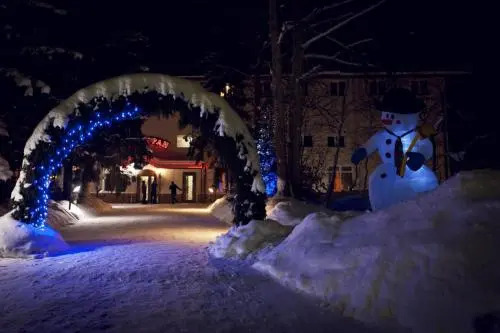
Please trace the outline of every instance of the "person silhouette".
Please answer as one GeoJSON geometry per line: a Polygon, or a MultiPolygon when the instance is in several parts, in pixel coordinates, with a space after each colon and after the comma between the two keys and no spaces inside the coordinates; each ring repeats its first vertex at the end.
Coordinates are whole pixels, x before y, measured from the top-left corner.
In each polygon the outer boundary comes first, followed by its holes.
{"type": "Polygon", "coordinates": [[[150,202],[152,204],[156,204],[157,202],[157,183],[156,178],[151,185],[150,202]]]}
{"type": "Polygon", "coordinates": [[[145,181],[142,181],[142,203],[145,204],[147,203],[146,194],[147,196],[147,187],[145,181]]]}
{"type": "Polygon", "coordinates": [[[181,188],[180,188],[176,185],[174,181],[172,181],[169,187],[171,194],[171,203],[174,204],[177,202],[176,196],[177,192],[177,189],[181,190],[181,188]]]}

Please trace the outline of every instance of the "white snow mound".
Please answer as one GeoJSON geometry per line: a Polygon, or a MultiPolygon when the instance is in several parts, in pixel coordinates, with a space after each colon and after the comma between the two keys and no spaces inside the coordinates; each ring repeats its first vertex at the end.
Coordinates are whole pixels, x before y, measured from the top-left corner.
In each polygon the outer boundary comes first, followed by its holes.
{"type": "Polygon", "coordinates": [[[500,171],[480,170],[462,173],[452,178],[435,190],[412,201],[405,202],[375,213],[368,213],[345,221],[322,213],[311,214],[280,244],[252,267],[268,274],[284,284],[324,299],[345,315],[369,322],[393,324],[410,329],[415,333],[436,333],[440,332],[473,333],[472,322],[477,315],[500,310],[500,241],[500,171]]]}
{"type": "Polygon", "coordinates": [[[271,220],[251,220],[247,225],[239,226],[234,226],[226,233],[217,237],[215,242],[209,246],[209,253],[216,258],[228,258],[232,257],[239,258],[245,258],[250,254],[266,247],[274,245],[282,241],[291,231],[290,227],[283,226],[271,220]]]}
{"type": "Polygon", "coordinates": [[[48,212],[47,224],[49,224],[53,229],[58,230],[64,227],[75,224],[79,219],[78,215],[74,213],[74,205],[72,205],[72,211],[68,210],[68,206],[67,201],[61,202],[49,201],[48,212]]]}
{"type": "Polygon", "coordinates": [[[79,205],[80,211],[83,215],[96,216],[100,215],[111,210],[112,210],[112,205],[106,202],[101,199],[91,195],[90,196],[80,199],[79,205]]]}
{"type": "Polygon", "coordinates": [[[232,204],[228,201],[226,196],[223,197],[216,200],[208,207],[210,214],[219,220],[227,224],[232,225],[234,219],[234,215],[232,209],[232,204]]]}
{"type": "Polygon", "coordinates": [[[283,225],[290,226],[295,226],[301,223],[304,218],[308,215],[314,212],[323,211],[323,209],[321,206],[309,204],[299,200],[287,198],[285,201],[278,202],[272,206],[268,204],[266,207],[267,217],[269,219],[271,219],[283,225]]]}
{"type": "Polygon", "coordinates": [[[0,257],[24,257],[35,254],[40,255],[40,254],[47,255],[58,253],[67,250],[69,247],[57,231],[46,225],[43,229],[36,228],[30,225],[18,221],[12,218],[10,213],[0,217],[0,257]]]}

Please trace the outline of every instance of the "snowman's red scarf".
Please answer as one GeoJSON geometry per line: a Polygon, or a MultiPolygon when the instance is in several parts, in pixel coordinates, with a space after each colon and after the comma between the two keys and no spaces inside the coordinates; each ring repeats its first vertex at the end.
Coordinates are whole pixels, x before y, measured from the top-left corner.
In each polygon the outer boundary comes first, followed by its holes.
{"type": "Polygon", "coordinates": [[[400,174],[399,173],[399,171],[403,162],[404,157],[403,146],[401,139],[402,138],[407,135],[415,131],[417,129],[415,128],[406,132],[401,135],[397,135],[389,129],[385,128],[386,131],[391,135],[397,137],[397,138],[394,149],[394,161],[396,168],[396,173],[400,174]]]}

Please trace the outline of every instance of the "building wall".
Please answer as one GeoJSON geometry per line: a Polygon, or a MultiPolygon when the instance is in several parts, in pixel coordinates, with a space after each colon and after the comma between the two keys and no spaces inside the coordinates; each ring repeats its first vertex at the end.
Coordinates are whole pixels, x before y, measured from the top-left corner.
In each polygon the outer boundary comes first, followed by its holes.
{"type": "MultiPolygon", "coordinates": [[[[390,76],[384,73],[350,73],[332,72],[307,82],[305,87],[304,108],[305,115],[303,125],[303,143],[312,138],[312,147],[303,146],[302,163],[306,183],[310,183],[313,189],[324,192],[328,189],[333,169],[335,155],[338,149],[337,179],[334,190],[341,191],[352,189],[366,191],[368,176],[380,162],[378,154],[373,154],[365,161],[356,167],[350,161],[353,151],[369,139],[374,133],[383,128],[380,119],[380,113],[374,108],[375,100],[381,99],[384,93],[392,87],[404,87],[412,90],[426,103],[426,109],[421,114],[422,122],[435,123],[444,116],[446,93],[445,80],[451,76],[464,75],[464,73],[431,72],[397,73],[390,76]],[[328,142],[333,143],[340,141],[339,137],[343,137],[343,145],[329,146],[328,142]],[[339,93],[345,86],[345,94],[339,93]],[[350,175],[351,181],[347,181],[350,175]]],[[[434,137],[436,158],[427,164],[434,169],[441,182],[449,175],[446,157],[445,133],[441,131],[434,137]]],[[[262,96],[261,105],[272,102],[269,77],[263,77],[261,86],[262,96]]],[[[245,94],[251,102],[254,91],[253,86],[250,82],[245,94]]],[[[250,102],[244,109],[251,112],[256,108],[250,102]]]]}
{"type": "MultiPolygon", "coordinates": [[[[426,104],[426,109],[421,114],[422,122],[435,123],[443,113],[444,108],[442,102],[444,87],[444,78],[435,76],[399,77],[391,79],[382,76],[362,77],[339,76],[324,78],[309,83],[306,88],[307,92],[305,98],[305,120],[303,124],[303,135],[313,137],[303,142],[312,141],[312,147],[303,147],[303,163],[306,170],[311,170],[311,177],[316,179],[313,185],[316,190],[323,191],[327,190],[334,163],[335,155],[338,149],[337,179],[334,190],[343,191],[351,189],[362,190],[367,188],[367,177],[380,162],[378,154],[374,154],[365,162],[356,167],[350,161],[352,152],[366,141],[377,131],[383,128],[380,119],[380,112],[374,109],[374,101],[382,97],[384,92],[391,87],[400,87],[413,88],[417,94],[426,104]],[[327,144],[330,136],[330,143],[336,143],[333,147],[327,144]],[[343,140],[343,145],[339,145],[340,140],[343,140]],[[345,88],[345,93],[339,93],[345,88]]],[[[441,131],[435,138],[436,144],[436,161],[428,161],[429,166],[434,168],[440,180],[445,179],[445,154],[444,135],[441,131]]]]}

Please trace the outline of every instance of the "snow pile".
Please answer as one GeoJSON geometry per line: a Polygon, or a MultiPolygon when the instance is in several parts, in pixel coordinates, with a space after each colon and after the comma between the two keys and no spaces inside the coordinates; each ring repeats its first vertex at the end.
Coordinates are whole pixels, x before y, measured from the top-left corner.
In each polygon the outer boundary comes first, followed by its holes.
{"type": "Polygon", "coordinates": [[[472,321],[476,316],[500,309],[500,259],[497,255],[500,251],[500,172],[486,170],[462,173],[449,180],[433,192],[375,213],[369,213],[344,221],[335,216],[318,213],[311,214],[279,245],[260,261],[254,264],[255,268],[268,274],[284,284],[325,299],[344,315],[351,316],[364,321],[393,324],[412,329],[416,333],[461,332],[472,333],[472,321]]]}
{"type": "Polygon", "coordinates": [[[79,201],[79,205],[80,211],[84,213],[82,214],[95,215],[100,215],[104,213],[109,212],[112,208],[111,204],[105,202],[101,199],[94,196],[89,196],[84,198],[79,201]]]}
{"type": "Polygon", "coordinates": [[[42,229],[20,222],[12,218],[10,213],[0,217],[0,257],[24,257],[29,255],[38,254],[48,255],[58,253],[67,250],[69,247],[59,234],[55,230],[48,226],[46,226],[42,229]]]}
{"type": "Polygon", "coordinates": [[[226,196],[218,199],[211,204],[208,208],[211,215],[215,217],[219,220],[227,224],[231,225],[233,224],[234,216],[232,209],[232,204],[228,201],[226,196]]]}
{"type": "MultiPolygon", "coordinates": [[[[255,174],[251,190],[265,193],[265,186],[261,177],[259,159],[252,135],[237,113],[230,107],[226,100],[216,94],[206,91],[199,83],[183,79],[160,74],[142,73],[116,77],[93,84],[78,91],[49,112],[37,126],[25,146],[24,152],[23,169],[29,166],[28,157],[41,141],[51,141],[47,133],[50,127],[66,127],[70,116],[74,114],[78,105],[91,102],[95,97],[102,97],[112,101],[123,96],[128,96],[136,92],[143,92],[154,91],[164,96],[169,95],[182,99],[191,106],[200,108],[202,114],[220,112],[214,131],[221,136],[225,135],[234,139],[242,138],[241,142],[237,142],[240,158],[246,157],[247,162],[245,168],[253,174],[255,174]]],[[[22,201],[22,195],[19,190],[24,184],[26,176],[24,171],[20,171],[20,176],[10,198],[17,202],[22,201]]]]}
{"type": "Polygon", "coordinates": [[[279,243],[291,232],[292,228],[280,224],[271,220],[252,220],[247,225],[239,226],[234,226],[226,233],[217,237],[215,242],[209,246],[209,252],[213,257],[220,258],[227,258],[231,257],[244,258],[250,254],[262,249],[279,243]]]}
{"type": "MultiPolygon", "coordinates": [[[[50,201],[49,204],[47,223],[49,225],[56,230],[58,230],[63,227],[71,225],[76,223],[79,219],[78,215],[67,209],[68,207],[67,202],[60,202],[50,201]]],[[[72,205],[72,209],[75,205],[72,205]]]]}
{"type": "Polygon", "coordinates": [[[311,213],[325,210],[321,206],[309,204],[295,199],[288,199],[285,201],[281,201],[277,202],[274,206],[268,204],[266,207],[267,218],[276,221],[282,225],[291,226],[295,226],[301,223],[304,218],[311,213]]]}

